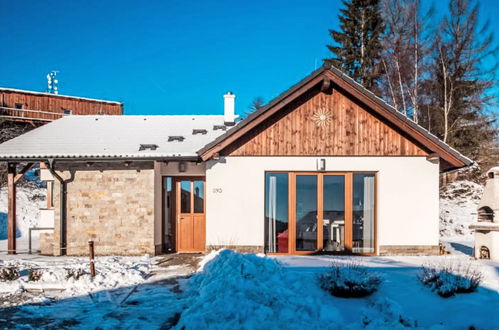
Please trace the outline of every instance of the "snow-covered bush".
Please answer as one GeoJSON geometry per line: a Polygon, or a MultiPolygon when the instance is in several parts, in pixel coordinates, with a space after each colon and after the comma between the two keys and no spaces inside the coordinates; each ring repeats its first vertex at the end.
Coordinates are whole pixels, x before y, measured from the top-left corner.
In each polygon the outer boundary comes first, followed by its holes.
{"type": "Polygon", "coordinates": [[[66,270],[66,279],[68,279],[73,278],[73,279],[77,280],[86,273],[81,269],[72,268],[66,270]]]}
{"type": "Polygon", "coordinates": [[[29,269],[28,272],[28,281],[39,281],[43,274],[43,271],[40,269],[29,269]]]}
{"type": "Polygon", "coordinates": [[[357,263],[354,262],[350,262],[345,264],[333,263],[330,270],[327,273],[318,275],[321,288],[338,297],[344,297],[348,298],[353,297],[364,297],[371,294],[377,290],[382,281],[380,275],[357,263]]]}
{"type": "Polygon", "coordinates": [[[432,291],[436,292],[441,296],[446,298],[452,296],[457,293],[467,293],[475,291],[481,281],[483,276],[481,272],[473,267],[471,263],[459,262],[454,263],[446,262],[439,264],[426,264],[422,266],[422,270],[418,275],[419,280],[425,285],[432,289],[432,291]]]}
{"type": "Polygon", "coordinates": [[[20,275],[19,269],[16,267],[0,267],[0,281],[12,281],[18,279],[20,275]]]}

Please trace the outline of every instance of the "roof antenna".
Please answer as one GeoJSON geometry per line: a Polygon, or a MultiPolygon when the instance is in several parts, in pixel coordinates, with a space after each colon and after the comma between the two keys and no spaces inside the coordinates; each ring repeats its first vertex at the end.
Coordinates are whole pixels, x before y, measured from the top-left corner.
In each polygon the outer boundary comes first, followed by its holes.
{"type": "Polygon", "coordinates": [[[58,79],[56,79],[56,76],[59,71],[52,70],[48,75],[47,73],[47,92],[53,94],[58,94],[58,79]]]}

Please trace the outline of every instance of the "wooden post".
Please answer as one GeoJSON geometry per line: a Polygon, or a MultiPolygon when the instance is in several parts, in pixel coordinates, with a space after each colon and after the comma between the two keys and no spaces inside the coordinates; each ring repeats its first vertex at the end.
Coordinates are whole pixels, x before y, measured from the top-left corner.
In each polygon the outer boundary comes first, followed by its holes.
{"type": "Polygon", "coordinates": [[[88,240],[89,249],[90,267],[90,275],[91,277],[95,277],[95,273],[94,256],[94,242],[90,240],[89,242],[88,240]]]}
{"type": "Polygon", "coordinates": [[[7,177],[8,193],[8,248],[8,254],[16,254],[16,186],[15,182],[16,170],[16,163],[8,163],[7,177]]]}

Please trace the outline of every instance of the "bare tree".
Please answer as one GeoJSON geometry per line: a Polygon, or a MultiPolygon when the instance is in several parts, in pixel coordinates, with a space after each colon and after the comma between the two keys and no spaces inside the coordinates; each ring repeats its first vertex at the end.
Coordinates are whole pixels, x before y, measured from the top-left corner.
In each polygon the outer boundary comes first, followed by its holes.
{"type": "Polygon", "coordinates": [[[384,97],[392,103],[396,109],[417,122],[419,118],[420,98],[422,86],[421,82],[424,77],[428,75],[428,56],[431,43],[428,36],[428,26],[433,13],[432,7],[425,15],[420,14],[421,8],[419,0],[383,0],[382,7],[383,18],[387,28],[382,38],[383,52],[382,62],[384,70],[384,76],[383,80],[385,93],[384,97]]]}

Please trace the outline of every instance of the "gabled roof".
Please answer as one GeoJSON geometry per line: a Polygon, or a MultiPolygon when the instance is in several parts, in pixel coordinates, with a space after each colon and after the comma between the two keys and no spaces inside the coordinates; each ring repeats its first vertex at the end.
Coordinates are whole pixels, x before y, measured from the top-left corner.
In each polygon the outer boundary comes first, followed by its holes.
{"type": "Polygon", "coordinates": [[[332,67],[322,67],[309,75],[273,100],[264,107],[253,113],[234,127],[226,130],[214,129],[224,125],[223,115],[201,116],[196,115],[172,116],[68,116],[36,129],[0,145],[0,160],[9,161],[60,159],[173,159],[183,158],[207,160],[226,148],[258,125],[312,88],[331,85],[335,88],[340,88],[383,118],[397,127],[432,153],[435,153],[447,163],[446,168],[457,168],[473,164],[473,162],[403,115],[391,106],[338,70],[332,67]]]}
{"type": "Polygon", "coordinates": [[[198,159],[196,151],[223,133],[221,129],[214,129],[215,125],[224,125],[224,119],[223,115],[135,116],[92,116],[68,116],[35,129],[0,145],[0,160],[18,161],[22,160],[71,159],[163,159],[181,158],[198,159]]]}
{"type": "Polygon", "coordinates": [[[386,120],[392,123],[423,146],[447,162],[452,169],[471,165],[473,161],[463,155],[429,132],[424,128],[402,114],[390,105],[337,69],[331,66],[325,66],[316,70],[263,107],[256,111],[240,122],[237,126],[220,136],[197,152],[203,160],[207,160],[226,148],[272,115],[309,90],[320,84],[327,86],[332,83],[334,88],[341,88],[386,120]]]}

